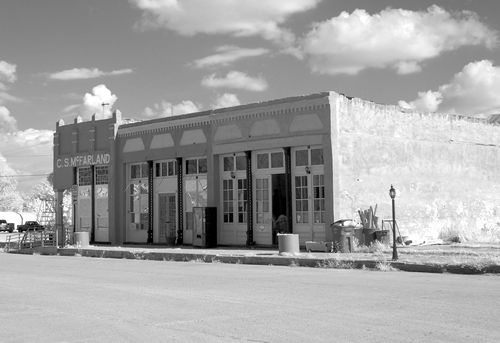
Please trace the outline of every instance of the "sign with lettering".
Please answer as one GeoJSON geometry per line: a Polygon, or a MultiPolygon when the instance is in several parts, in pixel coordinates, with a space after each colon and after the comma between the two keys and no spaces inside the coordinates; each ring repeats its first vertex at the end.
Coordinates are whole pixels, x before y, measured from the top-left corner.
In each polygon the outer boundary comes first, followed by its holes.
{"type": "Polygon", "coordinates": [[[95,165],[105,165],[110,163],[110,153],[93,153],[91,154],[85,154],[62,158],[58,158],[56,161],[56,168],[81,167],[95,165]]]}

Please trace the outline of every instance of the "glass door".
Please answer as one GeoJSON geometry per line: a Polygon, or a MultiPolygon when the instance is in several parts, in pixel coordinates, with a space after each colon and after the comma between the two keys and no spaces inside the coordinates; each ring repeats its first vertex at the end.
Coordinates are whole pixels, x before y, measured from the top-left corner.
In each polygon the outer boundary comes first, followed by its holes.
{"type": "Polygon", "coordinates": [[[176,197],[175,193],[161,193],[157,196],[159,196],[159,243],[164,243],[170,245],[174,245],[176,238],[177,223],[176,218],[176,197]]]}

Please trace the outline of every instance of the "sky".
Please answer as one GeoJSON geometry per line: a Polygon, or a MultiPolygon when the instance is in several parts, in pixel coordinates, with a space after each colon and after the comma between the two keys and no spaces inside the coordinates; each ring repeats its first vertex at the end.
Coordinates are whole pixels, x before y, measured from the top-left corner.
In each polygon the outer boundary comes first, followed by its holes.
{"type": "Polygon", "coordinates": [[[52,170],[52,143],[56,122],[60,119],[70,124],[78,114],[86,121],[94,114],[99,118],[118,108],[124,117],[142,120],[326,91],[333,91],[382,104],[391,104],[424,112],[444,112],[483,117],[500,112],[500,0],[268,0],[1,0],[0,5],[0,177],[15,175],[20,191],[28,191],[52,170]]]}

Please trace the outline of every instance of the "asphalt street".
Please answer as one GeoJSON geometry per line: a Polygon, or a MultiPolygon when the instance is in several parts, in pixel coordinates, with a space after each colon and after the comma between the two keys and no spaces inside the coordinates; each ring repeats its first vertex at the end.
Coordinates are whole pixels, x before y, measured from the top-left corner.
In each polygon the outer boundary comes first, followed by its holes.
{"type": "Polygon", "coordinates": [[[223,264],[219,263],[173,262],[11,254],[0,253],[0,329],[2,342],[437,342],[497,342],[500,335],[500,277],[496,275],[462,275],[395,272],[223,264]]]}

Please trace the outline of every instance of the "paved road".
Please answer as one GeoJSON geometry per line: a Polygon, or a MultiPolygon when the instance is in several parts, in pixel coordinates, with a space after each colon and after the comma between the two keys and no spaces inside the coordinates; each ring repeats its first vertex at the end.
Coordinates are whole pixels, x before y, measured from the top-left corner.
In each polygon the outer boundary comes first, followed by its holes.
{"type": "Polygon", "coordinates": [[[437,341],[460,342],[497,342],[500,335],[500,275],[467,275],[433,274],[240,265],[105,259],[76,257],[0,254],[0,341],[5,342],[433,342],[437,341]]]}

